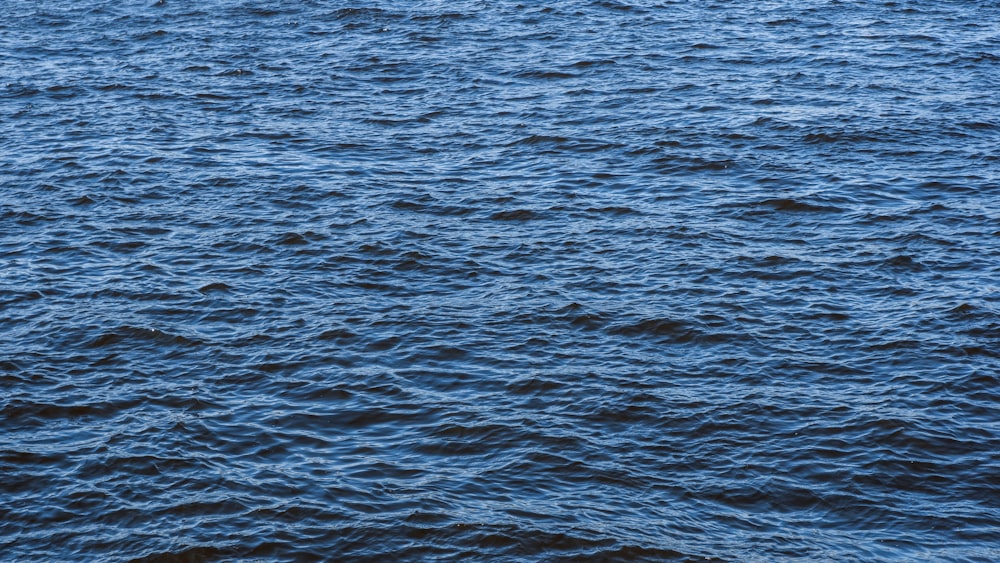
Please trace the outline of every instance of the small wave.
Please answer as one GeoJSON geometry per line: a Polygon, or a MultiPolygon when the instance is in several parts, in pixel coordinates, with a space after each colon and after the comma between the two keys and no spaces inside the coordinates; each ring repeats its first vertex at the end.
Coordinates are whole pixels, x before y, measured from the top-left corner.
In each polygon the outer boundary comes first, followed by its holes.
{"type": "Polygon", "coordinates": [[[140,342],[156,344],[166,344],[188,346],[196,346],[201,342],[181,335],[171,334],[158,329],[153,329],[123,325],[114,329],[103,332],[86,343],[87,348],[101,348],[113,346],[120,344],[134,344],[140,342]]]}
{"type": "Polygon", "coordinates": [[[750,203],[748,207],[757,209],[764,208],[779,212],[802,213],[839,213],[844,210],[839,207],[831,205],[810,202],[792,198],[769,198],[759,201],[750,203]]]}
{"type": "Polygon", "coordinates": [[[310,241],[307,237],[302,234],[294,232],[288,232],[283,234],[272,242],[274,244],[284,246],[301,246],[308,245],[310,241]]]}
{"type": "Polygon", "coordinates": [[[47,422],[57,420],[87,418],[108,418],[134,408],[142,402],[138,399],[133,398],[114,401],[100,401],[66,404],[62,403],[32,402],[15,399],[4,404],[0,409],[0,413],[7,422],[16,427],[27,425],[43,425],[47,422]]]}
{"type": "Polygon", "coordinates": [[[541,135],[530,135],[507,144],[507,146],[528,145],[547,144],[549,143],[558,144],[567,142],[569,139],[565,137],[541,135]]]}
{"type": "Polygon", "coordinates": [[[909,255],[904,254],[900,254],[887,259],[882,263],[887,267],[898,269],[918,271],[925,268],[923,264],[909,255]]]}
{"type": "Polygon", "coordinates": [[[662,338],[678,342],[688,342],[697,337],[700,333],[686,322],[668,318],[651,318],[632,323],[619,324],[611,326],[607,331],[611,334],[629,337],[644,336],[662,338]]]}
{"type": "Polygon", "coordinates": [[[863,132],[856,132],[838,131],[836,132],[828,132],[808,133],[803,138],[804,142],[812,144],[858,143],[875,143],[884,142],[886,138],[881,136],[863,132]]]}
{"type": "Polygon", "coordinates": [[[165,551],[153,551],[143,554],[136,558],[130,559],[130,563],[152,563],[175,562],[204,562],[216,560],[220,558],[241,557],[254,557],[253,552],[248,553],[242,549],[237,549],[230,546],[193,546],[165,551]]]}
{"type": "Polygon", "coordinates": [[[537,70],[533,71],[524,71],[513,74],[516,77],[526,79],[551,80],[561,80],[565,79],[576,78],[576,74],[558,71],[546,71],[537,70]]]}
{"type": "Polygon", "coordinates": [[[783,18],[781,19],[770,20],[764,23],[769,26],[779,26],[794,25],[802,23],[798,18],[783,18]]]}
{"type": "Polygon", "coordinates": [[[595,60],[581,60],[576,62],[572,64],[573,67],[586,68],[596,66],[608,66],[617,64],[614,59],[599,59],[595,60]]]}
{"type": "Polygon", "coordinates": [[[513,210],[500,211],[493,213],[490,217],[490,219],[496,221],[513,221],[517,222],[534,220],[539,218],[539,214],[534,211],[527,209],[515,209],[513,210]]]}
{"type": "Polygon", "coordinates": [[[199,292],[204,294],[216,292],[223,293],[227,293],[231,291],[232,287],[226,283],[220,282],[214,282],[203,286],[198,289],[199,292]]]}

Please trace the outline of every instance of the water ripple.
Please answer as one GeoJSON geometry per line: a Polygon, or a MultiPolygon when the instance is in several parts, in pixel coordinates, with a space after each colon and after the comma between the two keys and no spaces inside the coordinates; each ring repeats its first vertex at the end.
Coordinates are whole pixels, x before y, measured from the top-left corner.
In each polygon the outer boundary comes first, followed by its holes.
{"type": "Polygon", "coordinates": [[[843,561],[1000,560],[1000,422],[996,417],[1000,370],[1000,197],[997,8],[994,2],[778,3],[748,7],[712,2],[569,0],[541,5],[508,2],[281,4],[254,1],[77,3],[61,0],[40,5],[2,1],[0,100],[0,386],[0,559],[162,561],[310,560],[767,561],[810,558],[843,561]]]}

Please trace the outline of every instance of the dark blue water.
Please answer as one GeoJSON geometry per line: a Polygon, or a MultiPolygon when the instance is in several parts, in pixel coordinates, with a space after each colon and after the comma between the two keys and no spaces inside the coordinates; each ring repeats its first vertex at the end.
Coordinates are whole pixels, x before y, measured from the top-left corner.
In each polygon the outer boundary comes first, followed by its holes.
{"type": "Polygon", "coordinates": [[[656,1],[256,2],[244,1],[0,2],[0,561],[620,560],[677,561],[1000,561],[1000,5],[992,1],[656,1]]]}

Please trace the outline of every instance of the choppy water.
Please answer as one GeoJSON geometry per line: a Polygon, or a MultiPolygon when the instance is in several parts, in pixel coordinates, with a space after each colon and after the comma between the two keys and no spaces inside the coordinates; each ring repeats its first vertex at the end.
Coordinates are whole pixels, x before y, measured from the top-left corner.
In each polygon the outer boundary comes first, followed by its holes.
{"type": "Polygon", "coordinates": [[[1000,7],[995,1],[725,1],[387,2],[28,2],[4,0],[0,8],[0,560],[25,560],[641,560],[994,561],[1000,558],[1000,7]]]}

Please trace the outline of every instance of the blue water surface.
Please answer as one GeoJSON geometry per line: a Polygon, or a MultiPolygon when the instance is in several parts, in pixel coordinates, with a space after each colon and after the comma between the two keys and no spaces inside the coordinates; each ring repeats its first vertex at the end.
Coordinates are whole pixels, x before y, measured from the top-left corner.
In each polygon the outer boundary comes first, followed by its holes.
{"type": "Polygon", "coordinates": [[[244,0],[0,1],[0,561],[431,561],[998,561],[1000,545],[1000,3],[985,0],[799,1],[650,0],[261,2],[244,0]]]}

